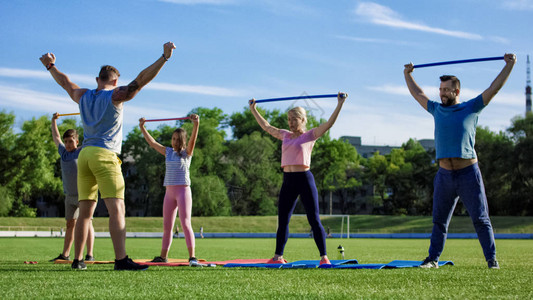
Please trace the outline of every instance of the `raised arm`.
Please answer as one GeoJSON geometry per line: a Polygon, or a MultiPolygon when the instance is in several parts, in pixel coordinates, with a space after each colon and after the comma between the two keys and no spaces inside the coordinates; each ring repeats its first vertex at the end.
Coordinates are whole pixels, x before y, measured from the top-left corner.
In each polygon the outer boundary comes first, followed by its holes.
{"type": "Polygon", "coordinates": [[[46,53],[39,58],[42,63],[50,73],[56,82],[68,93],[70,97],[74,102],[79,103],[79,100],[84,93],[85,93],[86,89],[81,89],[76,83],[71,82],[67,75],[59,71],[55,65],[56,58],[53,53],[46,53]]]}
{"type": "Polygon", "coordinates": [[[506,64],[502,70],[495,79],[490,86],[490,87],[485,90],[482,94],[483,101],[486,106],[498,92],[505,83],[511,72],[513,68],[516,61],[516,56],[513,54],[505,54],[504,57],[506,64]]]}
{"type": "Polygon", "coordinates": [[[348,94],[339,92],[337,97],[338,101],[337,106],[332,114],[328,120],[328,121],[318,126],[314,131],[314,135],[317,139],[327,132],[333,125],[335,122],[345,101],[348,96],[348,94]]]}
{"type": "Polygon", "coordinates": [[[139,126],[144,137],[147,142],[150,146],[152,148],[158,152],[163,155],[166,155],[166,148],[157,142],[149,133],[144,126],[146,120],[144,117],[139,119],[139,126]]]}
{"type": "Polygon", "coordinates": [[[424,92],[418,85],[414,80],[412,74],[414,67],[412,63],[411,63],[404,65],[404,75],[406,83],[410,93],[421,106],[426,110],[427,110],[427,102],[428,104],[429,99],[425,94],[424,92]]]}
{"type": "Polygon", "coordinates": [[[199,116],[195,114],[190,114],[189,118],[193,123],[193,128],[189,141],[186,151],[189,156],[192,156],[194,151],[195,145],[197,139],[199,124],[199,116]]]}
{"type": "Polygon", "coordinates": [[[59,117],[58,112],[54,113],[51,122],[51,127],[52,137],[56,147],[60,145],[58,144],[62,144],[62,142],[59,131],[57,125],[57,120],[59,117]]]}
{"type": "Polygon", "coordinates": [[[262,129],[274,137],[281,140],[283,139],[282,135],[279,129],[269,124],[259,113],[256,108],[256,104],[255,99],[251,99],[249,102],[251,112],[262,129]]]}
{"type": "Polygon", "coordinates": [[[164,44],[164,48],[163,55],[158,58],[154,63],[145,69],[130,83],[126,86],[121,86],[116,88],[113,93],[112,98],[113,102],[123,102],[131,100],[136,94],[156,76],[164,65],[167,60],[172,56],[172,52],[176,47],[173,42],[169,42],[164,44]]]}

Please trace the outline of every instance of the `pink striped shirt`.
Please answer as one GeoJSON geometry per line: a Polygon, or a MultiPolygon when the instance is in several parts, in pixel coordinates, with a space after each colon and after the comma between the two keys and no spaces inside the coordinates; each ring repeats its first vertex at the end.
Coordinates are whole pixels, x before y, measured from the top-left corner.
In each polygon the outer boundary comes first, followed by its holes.
{"type": "Polygon", "coordinates": [[[314,128],[293,139],[291,137],[292,132],[285,130],[280,130],[282,137],[282,149],[281,166],[282,168],[289,165],[302,165],[310,168],[312,150],[316,140],[314,133],[315,128],[314,128]]]}

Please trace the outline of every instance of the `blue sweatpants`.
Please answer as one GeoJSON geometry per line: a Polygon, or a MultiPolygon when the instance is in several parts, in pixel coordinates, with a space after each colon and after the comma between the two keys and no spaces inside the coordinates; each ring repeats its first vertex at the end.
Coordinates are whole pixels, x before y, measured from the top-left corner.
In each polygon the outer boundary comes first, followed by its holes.
{"type": "Polygon", "coordinates": [[[325,240],[326,234],[319,217],[318,194],[313,175],[309,170],[305,172],[290,172],[284,173],[282,186],[279,194],[278,213],[278,226],[276,238],[276,247],[275,254],[279,255],[283,255],[284,250],[289,234],[289,222],[296,205],[299,195],[301,201],[304,206],[309,224],[311,225],[315,242],[319,250],[321,256],[326,255],[326,242],[325,240]]]}
{"type": "Polygon", "coordinates": [[[447,170],[440,167],[434,179],[433,210],[433,228],[429,252],[429,258],[433,260],[438,260],[443,250],[447,235],[449,223],[458,200],[460,198],[465,206],[471,218],[479,239],[486,260],[495,259],[496,253],[494,236],[492,227],[489,216],[487,200],[480,170],[478,164],[477,163],[459,170],[447,170]]]}

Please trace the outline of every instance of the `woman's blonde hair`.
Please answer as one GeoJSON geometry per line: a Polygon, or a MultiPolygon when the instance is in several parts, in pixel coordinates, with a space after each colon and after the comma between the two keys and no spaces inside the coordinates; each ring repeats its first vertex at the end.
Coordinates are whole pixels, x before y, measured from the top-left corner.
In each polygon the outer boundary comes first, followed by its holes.
{"type": "Polygon", "coordinates": [[[303,107],[299,107],[300,106],[292,108],[288,112],[288,114],[292,113],[295,116],[302,119],[303,121],[303,126],[305,129],[307,122],[307,115],[306,111],[303,107]]]}

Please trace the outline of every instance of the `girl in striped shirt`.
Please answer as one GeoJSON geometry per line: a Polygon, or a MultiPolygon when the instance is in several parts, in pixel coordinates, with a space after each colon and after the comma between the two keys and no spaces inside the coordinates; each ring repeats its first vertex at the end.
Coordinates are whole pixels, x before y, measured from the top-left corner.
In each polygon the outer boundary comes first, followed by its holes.
{"type": "Polygon", "coordinates": [[[187,144],[187,134],[185,130],[181,128],[177,128],[173,133],[172,138],[172,147],[165,147],[158,143],[148,132],[144,126],[145,118],[139,120],[139,125],[142,133],[145,139],[152,148],[166,157],[166,170],[164,182],[166,189],[163,206],[163,234],[161,255],[154,258],[151,262],[168,262],[168,254],[173,237],[173,229],[176,216],[179,212],[179,218],[184,233],[189,255],[189,266],[199,265],[195,255],[195,239],[191,224],[192,200],[190,185],[189,169],[197,137],[199,122],[199,116],[195,114],[191,114],[189,118],[193,123],[193,128],[191,136],[187,144]]]}

